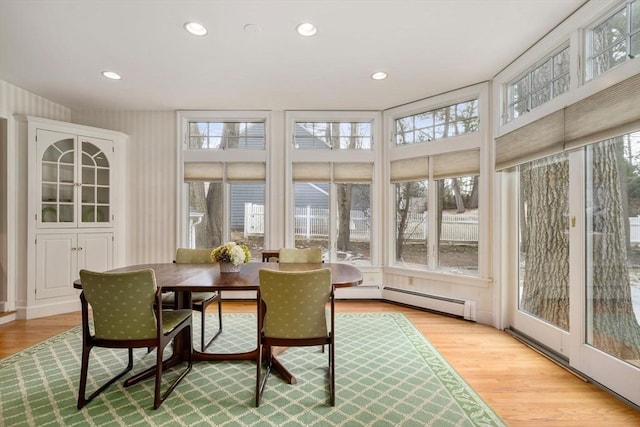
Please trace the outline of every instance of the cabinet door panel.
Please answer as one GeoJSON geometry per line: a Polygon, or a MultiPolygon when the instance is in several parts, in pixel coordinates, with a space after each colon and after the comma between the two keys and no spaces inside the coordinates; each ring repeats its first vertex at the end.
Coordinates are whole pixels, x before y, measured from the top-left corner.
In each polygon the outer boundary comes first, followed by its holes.
{"type": "Polygon", "coordinates": [[[52,234],[50,235],[38,235],[36,241],[36,299],[42,299],[72,295],[76,293],[71,283],[76,279],[77,272],[76,265],[76,234],[52,234]]]}
{"type": "Polygon", "coordinates": [[[79,227],[110,227],[112,223],[111,205],[112,201],[112,175],[113,171],[110,157],[113,150],[113,141],[79,136],[80,156],[80,176],[81,190],[79,198],[81,202],[79,217],[79,227]]]}
{"type": "Polygon", "coordinates": [[[76,136],[69,134],[39,129],[36,136],[37,144],[36,154],[37,158],[37,165],[38,199],[41,207],[37,208],[38,227],[66,227],[75,226],[75,212],[74,207],[76,190],[75,186],[76,180],[75,176],[76,162],[75,156],[76,146],[76,136]]]}
{"type": "Polygon", "coordinates": [[[78,235],[78,247],[77,251],[78,259],[78,271],[83,268],[94,271],[104,271],[112,269],[113,261],[113,233],[82,233],[78,235]]]}

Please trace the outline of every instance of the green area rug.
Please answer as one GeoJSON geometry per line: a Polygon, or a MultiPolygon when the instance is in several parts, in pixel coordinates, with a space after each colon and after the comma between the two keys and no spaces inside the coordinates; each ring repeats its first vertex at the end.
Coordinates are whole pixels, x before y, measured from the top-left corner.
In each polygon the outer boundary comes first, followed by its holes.
{"type": "MultiPolygon", "coordinates": [[[[254,408],[255,364],[251,361],[221,362],[199,362],[157,411],[153,409],[153,378],[127,388],[122,387],[122,380],[113,385],[79,412],[76,407],[81,348],[81,330],[77,327],[0,361],[0,426],[340,426],[504,426],[503,422],[452,368],[403,314],[388,314],[339,314],[336,318],[336,407],[328,406],[327,355],[318,347],[288,348],[280,358],[299,381],[294,385],[286,384],[276,375],[270,376],[260,408],[254,408]]],[[[210,348],[210,352],[235,351],[255,348],[255,316],[250,314],[229,314],[224,316],[224,332],[210,348]]],[[[124,367],[127,350],[95,349],[91,355],[88,392],[124,367]]],[[[136,351],[134,373],[154,363],[155,352],[136,351]]],[[[208,331],[213,332],[217,326],[216,315],[207,315],[208,331]]],[[[195,327],[194,341],[199,344],[199,327],[195,327]]],[[[198,313],[194,313],[194,325],[199,325],[198,313]]],[[[162,376],[168,383],[172,371],[162,376]]]]}

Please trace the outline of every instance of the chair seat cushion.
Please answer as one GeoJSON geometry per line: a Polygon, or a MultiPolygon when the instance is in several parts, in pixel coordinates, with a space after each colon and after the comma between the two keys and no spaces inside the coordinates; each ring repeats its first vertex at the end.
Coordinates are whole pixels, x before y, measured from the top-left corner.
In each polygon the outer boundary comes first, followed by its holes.
{"type": "Polygon", "coordinates": [[[166,334],[171,331],[184,320],[191,316],[191,310],[187,309],[182,309],[178,310],[162,310],[163,329],[163,333],[166,334]]]}
{"type": "MultiPolygon", "coordinates": [[[[192,304],[202,304],[202,302],[216,297],[219,292],[192,292],[192,304]]],[[[163,294],[162,299],[163,306],[173,306],[175,299],[175,292],[168,292],[163,294]]]]}

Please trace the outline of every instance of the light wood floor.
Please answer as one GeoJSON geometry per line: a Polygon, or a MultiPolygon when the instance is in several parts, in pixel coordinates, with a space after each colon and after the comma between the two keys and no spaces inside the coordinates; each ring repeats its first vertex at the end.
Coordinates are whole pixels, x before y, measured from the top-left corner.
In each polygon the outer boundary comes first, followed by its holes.
{"type": "MultiPolygon", "coordinates": [[[[339,301],[336,308],[340,312],[403,312],[451,364],[509,426],[565,426],[596,427],[640,426],[640,413],[622,403],[591,384],[585,382],[527,347],[509,335],[491,327],[383,302],[339,301]]],[[[72,313],[27,321],[21,320],[0,326],[0,359],[80,323],[80,313],[72,313]]],[[[255,312],[255,303],[224,301],[223,312],[255,312]]]]}

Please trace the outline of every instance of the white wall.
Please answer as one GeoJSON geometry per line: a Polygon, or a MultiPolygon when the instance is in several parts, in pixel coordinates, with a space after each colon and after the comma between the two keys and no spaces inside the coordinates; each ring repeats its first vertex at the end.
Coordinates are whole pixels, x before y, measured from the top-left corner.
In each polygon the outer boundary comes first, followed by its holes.
{"type": "MultiPolygon", "coordinates": [[[[0,233],[0,284],[0,312],[10,312],[15,310],[16,299],[25,300],[24,296],[17,295],[18,284],[26,284],[26,276],[27,200],[25,196],[27,179],[27,147],[18,145],[16,133],[15,114],[24,114],[69,122],[72,112],[67,108],[4,81],[0,80],[0,118],[6,119],[5,127],[6,137],[0,137],[0,143],[6,144],[1,151],[7,160],[3,165],[7,167],[3,172],[0,182],[3,187],[2,193],[7,196],[0,199],[0,233]]],[[[2,320],[13,320],[9,315],[2,320]]],[[[26,285],[19,288],[26,291],[26,285]]]]}

